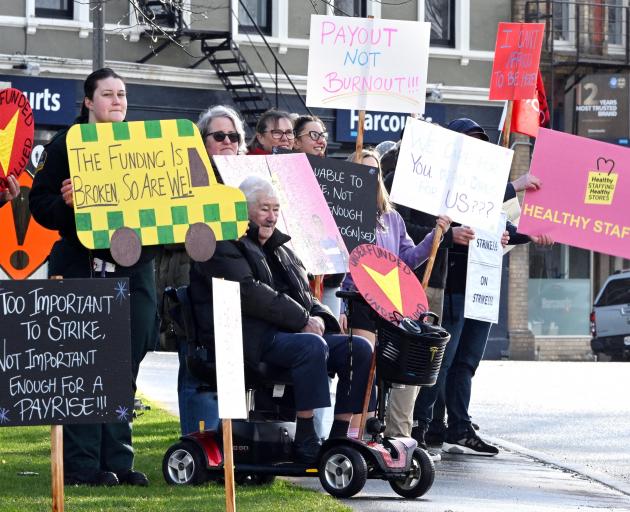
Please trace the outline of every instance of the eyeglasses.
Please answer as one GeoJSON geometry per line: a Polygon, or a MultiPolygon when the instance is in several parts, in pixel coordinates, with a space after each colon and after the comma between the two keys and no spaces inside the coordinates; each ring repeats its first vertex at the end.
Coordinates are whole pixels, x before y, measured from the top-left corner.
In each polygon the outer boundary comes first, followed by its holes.
{"type": "Polygon", "coordinates": [[[288,140],[292,140],[295,138],[295,134],[293,130],[288,130],[284,131],[276,129],[272,130],[267,130],[265,133],[269,132],[271,135],[273,139],[280,140],[284,135],[288,140]]]}
{"type": "Polygon", "coordinates": [[[307,135],[312,139],[310,140],[317,141],[322,137],[325,141],[328,140],[328,136],[329,136],[327,132],[319,132],[312,130],[313,131],[306,132],[299,135],[297,136],[300,137],[307,135]]]}
{"type": "Polygon", "coordinates": [[[231,143],[235,143],[240,142],[240,134],[236,132],[231,132],[227,133],[222,131],[213,132],[207,133],[205,137],[212,136],[216,142],[223,142],[225,139],[227,137],[231,143]]]}

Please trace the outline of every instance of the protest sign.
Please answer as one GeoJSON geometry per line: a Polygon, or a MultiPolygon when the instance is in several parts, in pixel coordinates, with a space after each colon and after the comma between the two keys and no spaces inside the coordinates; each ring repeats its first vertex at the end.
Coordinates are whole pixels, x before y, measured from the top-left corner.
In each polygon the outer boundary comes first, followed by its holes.
{"type": "Polygon", "coordinates": [[[557,242],[630,259],[630,220],[627,207],[630,203],[630,150],[624,147],[541,128],[534,149],[530,172],[541,179],[543,185],[539,191],[526,191],[519,224],[519,232],[534,235],[548,234],[557,242]]]}
{"type": "Polygon", "coordinates": [[[510,100],[533,99],[536,94],[537,77],[545,26],[545,23],[505,23],[501,22],[498,27],[494,58],[489,95],[489,100],[510,100]]]}
{"type": "Polygon", "coordinates": [[[38,270],[44,264],[51,250],[53,244],[59,237],[57,232],[46,229],[36,222],[31,216],[28,199],[33,181],[31,175],[27,171],[20,174],[17,179],[21,189],[20,196],[0,209],[0,226],[2,226],[2,241],[0,245],[0,280],[3,272],[11,279],[26,279],[38,270]]]}
{"type": "Polygon", "coordinates": [[[464,309],[464,317],[497,324],[499,315],[502,262],[504,253],[501,240],[505,228],[506,216],[504,212],[495,232],[477,230],[475,238],[469,243],[466,287],[464,309]]]}
{"type": "Polygon", "coordinates": [[[129,284],[127,279],[70,279],[58,280],[0,281],[0,426],[12,426],[120,422],[130,422],[133,412],[133,395],[131,373],[131,360],[129,284]]]}
{"type": "Polygon", "coordinates": [[[190,120],[164,120],[159,121],[83,124],[71,127],[67,135],[67,149],[73,188],[75,218],[78,238],[89,249],[102,249],[111,247],[114,258],[122,265],[132,265],[140,254],[140,246],[185,242],[188,253],[195,260],[207,260],[212,254],[215,240],[233,240],[245,233],[248,222],[246,202],[240,190],[217,183],[206,151],[196,126],[190,120]]]}
{"type": "Polygon", "coordinates": [[[375,243],[377,187],[378,183],[378,170],[367,166],[345,161],[328,158],[322,158],[311,155],[307,155],[310,164],[342,237],[348,250],[351,251],[357,246],[364,243],[375,243]]]}
{"type": "Polygon", "coordinates": [[[216,374],[218,399],[219,417],[225,419],[247,419],[247,411],[244,378],[244,366],[242,332],[240,288],[239,283],[213,277],[212,282],[214,312],[213,310],[214,322],[216,374]]]}
{"type": "Polygon", "coordinates": [[[391,193],[392,202],[434,215],[446,214],[454,221],[476,228],[494,231],[499,219],[513,154],[511,150],[409,117],[401,146],[391,193]]]}
{"type": "Polygon", "coordinates": [[[430,23],[380,19],[317,15],[311,17],[306,105],[313,107],[382,111],[389,112],[424,113],[425,103],[430,33],[430,23]]]}
{"type": "Polygon", "coordinates": [[[281,209],[277,227],[292,238],[290,244],[292,248],[302,260],[307,270],[315,275],[319,275],[346,272],[348,268],[348,252],[305,154],[297,153],[294,154],[230,156],[214,156],[214,161],[222,178],[225,183],[236,187],[248,176],[255,175],[270,181],[277,190],[281,209]]]}
{"type": "Polygon", "coordinates": [[[7,176],[11,175],[18,177],[26,167],[33,147],[34,129],[34,120],[31,107],[26,97],[20,90],[13,88],[0,89],[0,194],[8,188],[7,176]]]}
{"type": "Polygon", "coordinates": [[[410,267],[394,254],[383,248],[370,244],[364,244],[355,248],[350,255],[350,271],[355,285],[367,303],[382,317],[388,321],[397,323],[404,317],[418,319],[420,315],[428,310],[428,301],[423,288],[410,267]]]}

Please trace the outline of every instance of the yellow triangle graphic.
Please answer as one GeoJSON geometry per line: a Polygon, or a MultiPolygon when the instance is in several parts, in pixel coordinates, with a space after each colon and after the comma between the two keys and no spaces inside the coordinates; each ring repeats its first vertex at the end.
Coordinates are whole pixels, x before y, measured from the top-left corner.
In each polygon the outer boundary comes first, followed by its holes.
{"type": "Polygon", "coordinates": [[[362,266],[396,308],[398,312],[403,313],[403,309],[399,277],[398,267],[394,267],[388,274],[382,274],[377,271],[362,264],[362,266]]]}
{"type": "Polygon", "coordinates": [[[13,117],[9,122],[4,129],[0,129],[0,167],[7,173],[13,148],[19,112],[17,109],[13,117]]]}

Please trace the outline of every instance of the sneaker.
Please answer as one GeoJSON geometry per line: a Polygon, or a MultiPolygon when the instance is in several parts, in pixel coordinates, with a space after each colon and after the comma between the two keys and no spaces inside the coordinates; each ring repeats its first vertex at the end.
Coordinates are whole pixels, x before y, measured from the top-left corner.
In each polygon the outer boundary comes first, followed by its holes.
{"type": "Polygon", "coordinates": [[[441,460],[441,454],[436,450],[432,449],[428,447],[425,441],[425,430],[421,427],[413,427],[411,436],[418,443],[418,447],[422,449],[428,453],[433,462],[437,462],[441,460]]]}
{"type": "Polygon", "coordinates": [[[444,442],[444,434],[438,433],[427,432],[425,435],[425,439],[426,443],[429,447],[441,448],[444,442]]]}
{"type": "Polygon", "coordinates": [[[120,483],[133,486],[141,486],[145,487],[149,485],[149,481],[147,477],[144,473],[138,471],[132,470],[127,470],[129,471],[119,472],[116,474],[120,483]]]}
{"type": "Polygon", "coordinates": [[[119,484],[118,476],[114,472],[95,470],[83,470],[85,471],[66,473],[64,476],[64,485],[78,485],[101,486],[115,486],[119,484]]]}
{"type": "Polygon", "coordinates": [[[484,456],[495,456],[500,452],[496,447],[489,444],[484,441],[477,435],[473,429],[470,429],[464,436],[456,440],[454,439],[450,439],[448,436],[443,446],[443,451],[452,454],[466,454],[484,456]]]}

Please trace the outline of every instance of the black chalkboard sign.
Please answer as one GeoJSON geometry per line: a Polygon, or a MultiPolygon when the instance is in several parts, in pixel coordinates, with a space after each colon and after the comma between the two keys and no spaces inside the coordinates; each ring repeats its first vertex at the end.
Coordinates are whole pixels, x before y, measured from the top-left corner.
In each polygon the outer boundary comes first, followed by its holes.
{"type": "Polygon", "coordinates": [[[129,284],[127,279],[67,279],[52,280],[0,281],[0,426],[11,426],[119,422],[130,421],[133,411],[133,398],[131,370],[129,284]]]}
{"type": "Polygon", "coordinates": [[[376,214],[377,206],[377,177],[378,170],[367,166],[346,161],[307,155],[321,189],[349,252],[359,245],[367,243],[375,243],[376,214]]]}

